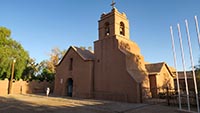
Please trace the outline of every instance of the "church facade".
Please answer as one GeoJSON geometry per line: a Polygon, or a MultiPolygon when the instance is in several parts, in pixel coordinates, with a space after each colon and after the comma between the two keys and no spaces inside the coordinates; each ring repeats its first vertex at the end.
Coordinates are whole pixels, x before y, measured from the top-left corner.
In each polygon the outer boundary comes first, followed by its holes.
{"type": "Polygon", "coordinates": [[[138,103],[143,102],[145,98],[148,98],[155,95],[160,91],[151,89],[161,87],[165,85],[169,86],[173,88],[174,86],[173,79],[173,75],[169,67],[164,62],[152,64],[144,62],[144,57],[140,54],[140,49],[136,43],[130,40],[129,31],[129,22],[125,13],[120,13],[117,9],[113,7],[111,11],[107,14],[103,13],[99,21],[98,20],[99,26],[98,30],[99,32],[99,36],[98,40],[94,41],[94,52],[76,47],[72,46],[70,47],[56,68],[56,73],[54,91],[54,95],[65,96],[77,97],[84,98],[89,98],[110,100],[119,101],[130,102],[134,102],[138,103]]]}

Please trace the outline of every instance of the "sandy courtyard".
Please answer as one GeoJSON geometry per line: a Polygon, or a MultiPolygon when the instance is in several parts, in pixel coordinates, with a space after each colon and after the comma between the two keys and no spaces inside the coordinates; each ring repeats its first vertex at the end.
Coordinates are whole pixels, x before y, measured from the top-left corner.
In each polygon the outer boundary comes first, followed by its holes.
{"type": "Polygon", "coordinates": [[[108,101],[93,100],[79,99],[65,98],[53,97],[49,97],[37,95],[9,95],[7,96],[1,96],[0,99],[0,113],[179,113],[181,112],[177,110],[177,108],[165,106],[163,105],[154,105],[142,104],[124,103],[108,101]]]}

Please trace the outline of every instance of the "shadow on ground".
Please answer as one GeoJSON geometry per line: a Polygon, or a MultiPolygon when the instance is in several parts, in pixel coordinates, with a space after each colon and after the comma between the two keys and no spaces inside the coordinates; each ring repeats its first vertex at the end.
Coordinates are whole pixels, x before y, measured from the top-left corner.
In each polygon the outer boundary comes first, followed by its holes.
{"type": "Polygon", "coordinates": [[[47,97],[39,95],[10,95],[8,96],[0,97],[0,113],[162,113],[176,113],[177,110],[175,108],[171,108],[166,106],[157,105],[139,104],[122,103],[118,102],[106,101],[95,100],[79,99],[65,98],[51,97],[47,97]]]}

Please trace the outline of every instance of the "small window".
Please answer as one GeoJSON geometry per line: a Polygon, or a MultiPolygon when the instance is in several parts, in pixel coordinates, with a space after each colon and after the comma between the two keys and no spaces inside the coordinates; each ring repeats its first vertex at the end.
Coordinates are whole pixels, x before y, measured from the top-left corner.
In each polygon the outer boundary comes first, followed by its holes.
{"type": "Polygon", "coordinates": [[[70,58],[70,61],[69,70],[72,70],[73,68],[73,58],[70,58]]]}
{"type": "Polygon", "coordinates": [[[120,22],[120,35],[126,36],[125,35],[125,26],[123,22],[120,22]]]}
{"type": "Polygon", "coordinates": [[[110,31],[109,24],[107,21],[105,24],[105,36],[106,36],[110,35],[110,31]]]}

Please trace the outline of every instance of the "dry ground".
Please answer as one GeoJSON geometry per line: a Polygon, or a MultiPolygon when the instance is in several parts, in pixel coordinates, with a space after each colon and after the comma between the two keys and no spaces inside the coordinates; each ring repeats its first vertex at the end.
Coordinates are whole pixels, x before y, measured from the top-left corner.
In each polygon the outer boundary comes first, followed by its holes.
{"type": "Polygon", "coordinates": [[[67,98],[49,97],[38,95],[9,95],[7,96],[1,96],[0,99],[0,113],[181,113],[181,112],[177,110],[177,108],[165,106],[163,105],[158,105],[138,104],[123,103],[107,101],[93,100],[77,99],[67,98]]]}

